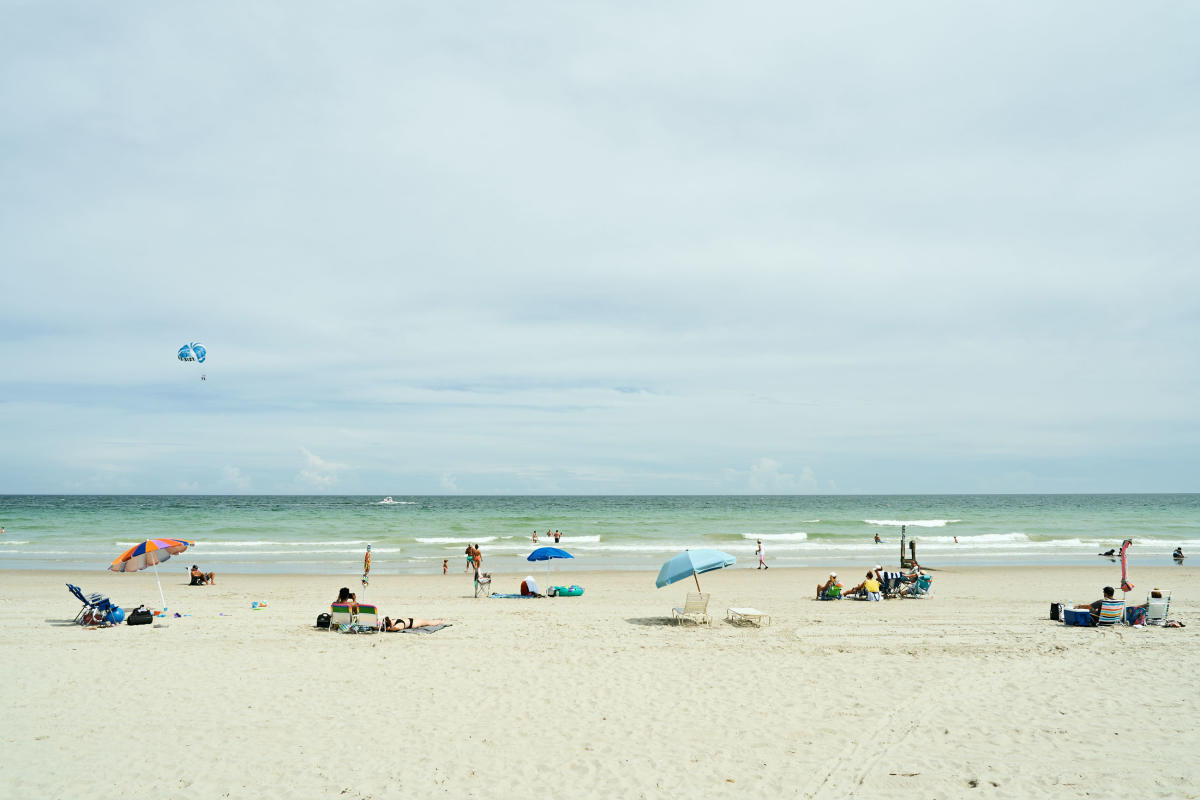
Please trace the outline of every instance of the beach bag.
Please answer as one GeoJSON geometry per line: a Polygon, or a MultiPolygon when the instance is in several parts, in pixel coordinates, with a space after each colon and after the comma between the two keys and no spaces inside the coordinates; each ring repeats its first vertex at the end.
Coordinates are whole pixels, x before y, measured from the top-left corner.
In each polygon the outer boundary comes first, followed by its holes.
{"type": "Polygon", "coordinates": [[[1061,619],[1062,605],[1063,604],[1055,602],[1050,604],[1050,619],[1054,621],[1058,621],[1061,619]]]}
{"type": "Polygon", "coordinates": [[[316,623],[316,628],[329,629],[331,622],[331,615],[328,613],[323,613],[318,615],[316,623]]]}
{"type": "Polygon", "coordinates": [[[147,625],[153,623],[153,615],[151,611],[143,606],[141,606],[129,613],[126,623],[129,625],[147,625]]]}

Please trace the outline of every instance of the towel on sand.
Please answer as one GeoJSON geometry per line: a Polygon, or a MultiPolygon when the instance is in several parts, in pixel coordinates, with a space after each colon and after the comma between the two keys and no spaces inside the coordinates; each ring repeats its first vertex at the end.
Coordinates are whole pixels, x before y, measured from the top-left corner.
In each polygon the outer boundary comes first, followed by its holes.
{"type": "Polygon", "coordinates": [[[491,598],[514,599],[521,599],[537,597],[541,597],[541,595],[528,595],[514,594],[494,593],[490,595],[491,598]]]}
{"type": "Polygon", "coordinates": [[[404,629],[401,633],[409,633],[430,634],[449,626],[451,623],[446,623],[442,624],[404,629]]]}

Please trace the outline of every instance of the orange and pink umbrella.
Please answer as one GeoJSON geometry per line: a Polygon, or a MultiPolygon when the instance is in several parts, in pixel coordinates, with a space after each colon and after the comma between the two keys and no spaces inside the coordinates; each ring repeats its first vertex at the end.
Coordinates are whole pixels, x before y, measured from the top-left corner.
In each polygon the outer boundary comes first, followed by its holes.
{"type": "Polygon", "coordinates": [[[165,611],[166,605],[157,571],[157,565],[167,560],[173,555],[177,555],[186,551],[189,546],[194,546],[195,542],[174,538],[156,538],[146,540],[130,548],[111,563],[108,569],[115,572],[133,572],[142,570],[148,567],[153,567],[165,611]]]}

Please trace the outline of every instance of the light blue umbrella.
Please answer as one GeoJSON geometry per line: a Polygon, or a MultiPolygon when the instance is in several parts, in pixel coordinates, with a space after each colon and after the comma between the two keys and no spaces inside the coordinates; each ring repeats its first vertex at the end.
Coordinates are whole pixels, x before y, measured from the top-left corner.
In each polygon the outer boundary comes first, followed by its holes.
{"type": "Polygon", "coordinates": [[[528,561],[547,561],[547,582],[549,579],[549,561],[553,559],[573,559],[573,556],[565,551],[554,547],[541,547],[533,551],[527,558],[528,561]]]}
{"type": "Polygon", "coordinates": [[[664,563],[655,583],[658,588],[683,580],[690,576],[695,578],[698,592],[700,588],[697,575],[730,566],[736,563],[736,558],[724,552],[712,549],[686,550],[664,563]]]}

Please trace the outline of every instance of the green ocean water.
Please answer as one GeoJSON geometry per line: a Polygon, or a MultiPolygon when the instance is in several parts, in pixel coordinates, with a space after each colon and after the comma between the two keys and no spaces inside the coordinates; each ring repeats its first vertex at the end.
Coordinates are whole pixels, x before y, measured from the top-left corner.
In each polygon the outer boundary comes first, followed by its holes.
{"type": "Polygon", "coordinates": [[[1131,537],[1130,562],[1168,565],[1175,546],[1189,554],[1200,545],[1200,494],[1139,495],[747,496],[394,496],[392,504],[377,496],[0,496],[0,569],[103,570],[121,552],[142,539],[165,535],[195,540],[197,546],[162,569],[199,563],[218,572],[357,574],[367,542],[372,545],[374,574],[440,572],[443,558],[453,570],[463,571],[465,545],[479,544],[488,568],[511,573],[525,569],[535,529],[544,546],[548,529],[562,532],[560,546],[575,557],[562,565],[570,570],[629,569],[656,570],[665,559],[686,548],[714,547],[738,556],[740,565],[754,567],[756,540],[762,539],[769,564],[778,566],[898,564],[900,528],[918,541],[918,556],[924,565],[1097,564],[1097,554],[1131,537]]]}

